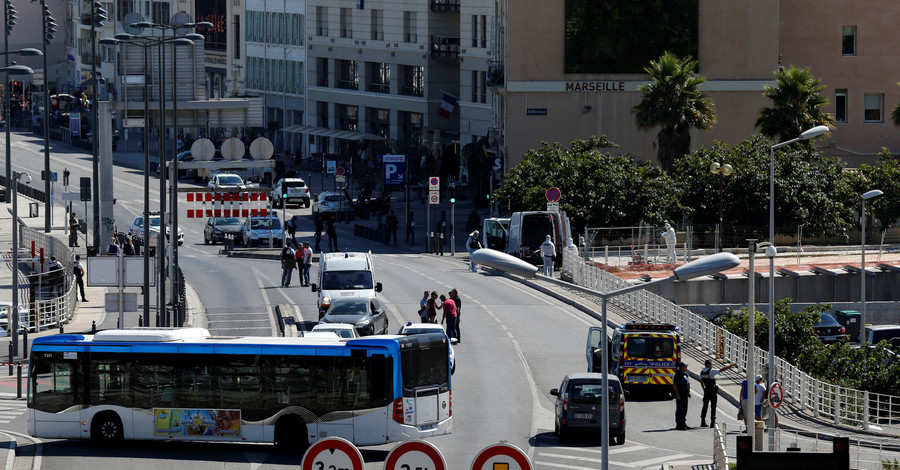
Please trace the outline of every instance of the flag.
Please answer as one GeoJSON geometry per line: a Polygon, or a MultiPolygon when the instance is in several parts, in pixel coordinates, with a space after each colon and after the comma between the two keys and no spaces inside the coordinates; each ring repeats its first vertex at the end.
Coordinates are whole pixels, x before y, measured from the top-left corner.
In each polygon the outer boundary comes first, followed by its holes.
{"type": "Polygon", "coordinates": [[[439,115],[445,118],[449,118],[452,116],[453,112],[458,100],[456,97],[446,92],[442,92],[443,95],[442,98],[441,106],[439,111],[439,115]]]}

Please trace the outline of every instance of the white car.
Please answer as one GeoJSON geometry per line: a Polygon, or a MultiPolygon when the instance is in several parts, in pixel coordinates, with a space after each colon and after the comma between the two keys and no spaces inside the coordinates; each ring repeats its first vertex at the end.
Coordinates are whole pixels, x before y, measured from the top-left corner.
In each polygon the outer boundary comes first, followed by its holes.
{"type": "Polygon", "coordinates": [[[230,189],[232,188],[245,189],[247,186],[243,180],[239,175],[232,173],[216,173],[209,178],[208,189],[230,189]]]}
{"type": "MultiPolygon", "coordinates": [[[[149,246],[154,246],[158,243],[156,240],[160,230],[161,218],[158,212],[151,212],[149,218],[150,224],[149,228],[150,234],[149,246]]],[[[129,234],[136,240],[143,240],[144,230],[143,224],[144,222],[144,216],[137,216],[129,228],[129,234]]],[[[184,241],[184,231],[179,227],[178,232],[178,237],[177,241],[179,246],[183,245],[184,241]]],[[[166,231],[166,239],[170,241],[171,226],[167,224],[166,231]]]]}
{"type": "MultiPolygon", "coordinates": [[[[412,335],[426,333],[443,333],[446,338],[446,333],[441,324],[429,323],[414,323],[410,322],[401,327],[397,334],[400,335],[412,335]]],[[[455,371],[455,353],[452,345],[453,341],[448,337],[449,349],[451,372],[452,375],[455,371]]]]}
{"type": "Polygon", "coordinates": [[[354,326],[355,325],[344,323],[324,323],[315,325],[310,332],[332,332],[336,334],[340,337],[349,339],[356,338],[360,338],[354,326]]]}
{"type": "Polygon", "coordinates": [[[337,333],[329,331],[309,331],[301,333],[301,337],[309,339],[315,339],[336,340],[341,338],[337,333]]]}
{"type": "Polygon", "coordinates": [[[280,248],[283,243],[283,237],[284,235],[280,219],[275,216],[273,211],[272,216],[252,216],[247,218],[244,222],[242,234],[243,234],[243,242],[245,247],[250,247],[255,244],[264,245],[268,245],[270,237],[273,241],[273,246],[280,248]]]}
{"type": "MultiPolygon", "coordinates": [[[[9,301],[0,301],[0,337],[5,337],[8,333],[10,320],[9,318],[9,314],[12,310],[12,303],[9,301]]],[[[18,305],[19,315],[18,329],[20,333],[28,328],[28,305],[18,305]]]]}
{"type": "Polygon", "coordinates": [[[285,204],[301,204],[308,208],[310,207],[310,199],[309,188],[302,178],[281,178],[274,186],[270,195],[273,207],[284,207],[285,204]]]}
{"type": "Polygon", "coordinates": [[[352,202],[344,194],[336,192],[323,192],[318,194],[315,200],[312,204],[312,213],[333,213],[350,211],[352,208],[352,202]]]}

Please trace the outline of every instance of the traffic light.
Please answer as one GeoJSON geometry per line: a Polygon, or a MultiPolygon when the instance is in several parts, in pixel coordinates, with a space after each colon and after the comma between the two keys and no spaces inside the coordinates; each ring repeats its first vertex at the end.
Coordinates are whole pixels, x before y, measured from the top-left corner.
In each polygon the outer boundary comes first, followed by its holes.
{"type": "Polygon", "coordinates": [[[449,200],[450,204],[455,204],[456,200],[456,190],[455,186],[450,186],[449,191],[449,200]]]}
{"type": "Polygon", "coordinates": [[[97,1],[93,1],[93,25],[96,27],[103,27],[104,22],[108,20],[108,15],[106,10],[102,8],[101,2],[97,1]]]}
{"type": "Polygon", "coordinates": [[[15,20],[18,19],[17,12],[15,8],[12,4],[10,0],[5,0],[6,20],[6,35],[9,36],[14,26],[17,24],[15,20]]]}
{"type": "Polygon", "coordinates": [[[42,19],[43,35],[43,39],[44,43],[49,45],[51,41],[55,37],[54,35],[57,31],[57,24],[52,16],[49,8],[46,3],[42,0],[43,15],[42,19]]]}

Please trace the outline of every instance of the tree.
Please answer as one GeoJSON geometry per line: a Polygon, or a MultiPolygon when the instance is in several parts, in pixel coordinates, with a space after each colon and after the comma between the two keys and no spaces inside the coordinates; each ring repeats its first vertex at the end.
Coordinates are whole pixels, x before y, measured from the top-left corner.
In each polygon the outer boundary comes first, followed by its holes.
{"type": "Polygon", "coordinates": [[[677,188],[670,177],[657,166],[649,162],[638,162],[630,157],[605,153],[604,150],[617,146],[603,137],[574,141],[567,148],[558,143],[542,142],[539,148],[526,153],[521,163],[508,171],[500,188],[494,192],[497,206],[512,212],[530,210],[544,210],[546,203],[545,190],[554,186],[561,190],[560,210],[564,210],[571,219],[573,227],[624,226],[636,225],[642,221],[660,223],[679,211],[677,188]]]}
{"type": "Polygon", "coordinates": [[[762,108],[755,124],[763,135],[781,142],[798,137],[802,132],[818,125],[833,127],[834,117],[822,109],[830,103],[822,93],[826,87],[821,84],[821,80],[812,75],[809,68],[796,68],[792,66],[786,70],[779,70],[774,73],[778,86],[765,86],[764,95],[772,100],[772,107],[762,108]]]}
{"type": "MultiPolygon", "coordinates": [[[[792,298],[784,298],[776,302],[775,309],[776,340],[775,347],[775,354],[790,363],[795,364],[803,357],[807,350],[815,346],[819,341],[812,333],[812,329],[819,319],[819,312],[830,310],[831,306],[826,304],[810,306],[797,313],[791,313],[792,298]]],[[[720,324],[728,331],[743,338],[747,337],[748,329],[749,309],[745,307],[725,317],[720,324]]],[[[768,313],[757,312],[754,325],[754,341],[756,346],[764,350],[768,350],[768,324],[768,313]]]]}
{"type": "Polygon", "coordinates": [[[661,127],[657,135],[658,145],[658,163],[667,172],[677,159],[689,153],[691,141],[690,131],[694,128],[708,130],[716,123],[716,115],[711,99],[700,90],[700,85],[706,81],[705,77],[695,73],[697,61],[690,58],[680,59],[667,51],[656,61],[651,61],[649,66],[644,69],[653,81],[638,88],[643,94],[642,101],[633,109],[637,126],[641,130],[649,130],[657,127],[661,127]]]}
{"type": "MultiPolygon", "coordinates": [[[[896,104],[893,108],[891,113],[892,119],[895,125],[900,125],[900,104],[896,104]]],[[[900,82],[898,82],[897,85],[900,86],[900,82]]]]}
{"type": "MultiPolygon", "coordinates": [[[[854,188],[854,192],[857,196],[873,189],[883,190],[884,196],[867,201],[867,213],[871,213],[874,217],[878,219],[882,228],[886,228],[891,226],[900,219],[900,160],[893,156],[888,149],[882,148],[879,160],[875,166],[861,165],[858,172],[861,181],[854,188]]],[[[857,199],[854,206],[860,205],[857,199]]]]}

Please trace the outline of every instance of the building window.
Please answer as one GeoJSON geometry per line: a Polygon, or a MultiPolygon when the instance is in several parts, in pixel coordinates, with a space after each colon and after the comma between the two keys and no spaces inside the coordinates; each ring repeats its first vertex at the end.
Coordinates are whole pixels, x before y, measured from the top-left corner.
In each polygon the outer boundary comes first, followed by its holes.
{"type": "Polygon", "coordinates": [[[340,130],[359,131],[358,114],[359,106],[347,105],[339,105],[340,111],[340,130]]]}
{"type": "Polygon", "coordinates": [[[424,66],[418,66],[400,65],[400,71],[402,82],[402,86],[400,93],[404,95],[422,97],[424,94],[424,66]]]}
{"type": "Polygon", "coordinates": [[[846,25],[842,27],[842,55],[847,56],[856,56],[856,37],[857,27],[854,25],[846,25]]]}
{"type": "Polygon", "coordinates": [[[403,26],[404,42],[411,43],[417,43],[417,19],[416,12],[412,11],[404,11],[403,26]]]}
{"type": "Polygon", "coordinates": [[[478,15],[472,15],[471,20],[472,18],[471,28],[472,26],[472,40],[471,47],[478,47],[478,15]]]}
{"type": "Polygon", "coordinates": [[[471,101],[476,103],[478,100],[478,93],[479,95],[478,88],[479,87],[478,80],[478,71],[471,71],[471,88],[472,92],[471,101]]]}
{"type": "Polygon", "coordinates": [[[848,114],[847,105],[848,104],[847,97],[847,89],[835,89],[835,121],[838,123],[846,123],[848,114]]]}
{"type": "Polygon", "coordinates": [[[371,15],[371,35],[370,39],[375,40],[384,40],[384,14],[383,10],[372,10],[371,15]]]}
{"type": "Polygon", "coordinates": [[[386,138],[390,136],[390,110],[374,108],[375,109],[370,109],[370,113],[369,132],[386,138]]]}
{"type": "Polygon", "coordinates": [[[358,61],[352,60],[340,60],[340,76],[339,87],[345,89],[359,90],[359,78],[358,61]]]}
{"type": "Polygon", "coordinates": [[[165,2],[152,2],[152,14],[153,22],[159,24],[168,24],[170,17],[171,19],[170,9],[170,5],[165,2]]]}
{"type": "Polygon", "coordinates": [[[487,16],[482,14],[481,19],[481,47],[486,49],[487,45],[487,16]]]}
{"type": "Polygon", "coordinates": [[[316,36],[328,36],[327,7],[317,6],[316,9],[316,36]]]}
{"type": "Polygon", "coordinates": [[[866,94],[864,97],[864,122],[883,122],[883,94],[866,94]]]}
{"type": "Polygon", "coordinates": [[[349,8],[340,8],[340,38],[352,38],[352,10],[349,8]]]}
{"type": "Polygon", "coordinates": [[[381,93],[390,93],[390,64],[386,63],[371,63],[371,80],[369,88],[369,91],[381,93]]]}
{"type": "Polygon", "coordinates": [[[234,45],[233,49],[234,51],[234,59],[241,59],[241,36],[240,25],[241,23],[239,15],[234,15],[234,32],[233,30],[234,38],[233,36],[234,45]]]}

